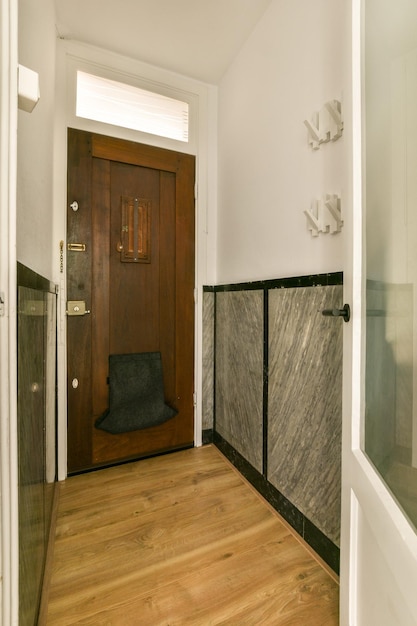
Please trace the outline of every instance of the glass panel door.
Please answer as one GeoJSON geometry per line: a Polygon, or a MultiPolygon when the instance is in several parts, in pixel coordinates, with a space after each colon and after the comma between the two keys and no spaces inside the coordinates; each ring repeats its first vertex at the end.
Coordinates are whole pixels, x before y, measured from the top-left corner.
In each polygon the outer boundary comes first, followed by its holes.
{"type": "Polygon", "coordinates": [[[417,219],[417,3],[406,0],[365,0],[365,119],[364,132],[366,183],[365,187],[367,268],[366,297],[366,384],[364,449],[410,521],[417,527],[417,219]]]}

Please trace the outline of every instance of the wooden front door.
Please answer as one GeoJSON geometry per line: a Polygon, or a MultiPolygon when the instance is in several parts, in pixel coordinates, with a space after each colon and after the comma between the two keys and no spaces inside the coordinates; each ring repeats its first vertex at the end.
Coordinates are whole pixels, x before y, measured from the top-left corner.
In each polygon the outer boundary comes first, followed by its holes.
{"type": "Polygon", "coordinates": [[[72,129],[68,133],[67,305],[68,380],[68,473],[189,446],[193,444],[194,274],[194,182],[195,160],[192,156],[72,129]],[[155,352],[161,353],[165,402],[178,411],[177,415],[160,425],[118,434],[111,434],[96,427],[94,422],[109,407],[109,355],[155,352]]]}

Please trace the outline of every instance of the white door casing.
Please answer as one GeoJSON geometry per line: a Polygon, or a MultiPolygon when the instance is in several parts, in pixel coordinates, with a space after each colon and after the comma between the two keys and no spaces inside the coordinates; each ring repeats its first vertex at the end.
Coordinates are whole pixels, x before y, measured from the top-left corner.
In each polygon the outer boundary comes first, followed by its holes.
{"type": "MultiPolygon", "coordinates": [[[[366,273],[365,269],[364,188],[367,180],[364,172],[363,119],[363,46],[364,26],[363,13],[365,0],[350,0],[346,15],[352,46],[347,58],[352,78],[351,102],[346,102],[346,131],[348,159],[351,165],[351,183],[347,194],[351,210],[350,217],[345,222],[346,254],[344,280],[345,288],[345,301],[350,303],[352,308],[352,321],[344,327],[343,431],[342,452],[342,527],[341,550],[341,615],[340,622],[342,626],[411,626],[417,624],[417,604],[415,600],[417,573],[417,537],[412,526],[397,504],[380,476],[362,450],[364,429],[365,351],[366,314],[365,287],[366,273]]],[[[385,4],[393,0],[384,0],[385,4]]]]}
{"type": "Polygon", "coordinates": [[[1,499],[0,529],[1,535],[0,576],[1,594],[0,620],[2,624],[14,625],[18,623],[18,514],[17,491],[17,386],[16,378],[17,360],[16,315],[16,178],[17,156],[17,74],[18,68],[17,55],[18,35],[17,18],[17,3],[13,0],[1,0],[0,5],[0,290],[2,297],[0,316],[0,465],[1,499]]]}

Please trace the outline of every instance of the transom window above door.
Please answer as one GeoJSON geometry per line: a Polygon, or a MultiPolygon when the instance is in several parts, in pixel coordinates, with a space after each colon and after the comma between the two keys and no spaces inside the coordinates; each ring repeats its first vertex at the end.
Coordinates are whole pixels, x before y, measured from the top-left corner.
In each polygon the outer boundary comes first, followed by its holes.
{"type": "Polygon", "coordinates": [[[77,70],[76,116],[121,127],[148,133],[188,143],[189,125],[189,103],[126,84],[77,70]]]}

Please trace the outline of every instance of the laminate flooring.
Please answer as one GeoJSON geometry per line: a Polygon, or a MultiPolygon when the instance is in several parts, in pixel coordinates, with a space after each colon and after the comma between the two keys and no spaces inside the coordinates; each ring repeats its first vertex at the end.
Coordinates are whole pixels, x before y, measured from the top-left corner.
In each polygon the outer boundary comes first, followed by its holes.
{"type": "Polygon", "coordinates": [[[338,584],[336,579],[320,564],[276,513],[221,454],[214,446],[204,446],[72,477],[61,484],[46,624],[53,626],[80,624],[93,626],[170,626],[185,625],[208,626],[221,624],[237,626],[333,626],[338,624],[338,584]]]}

